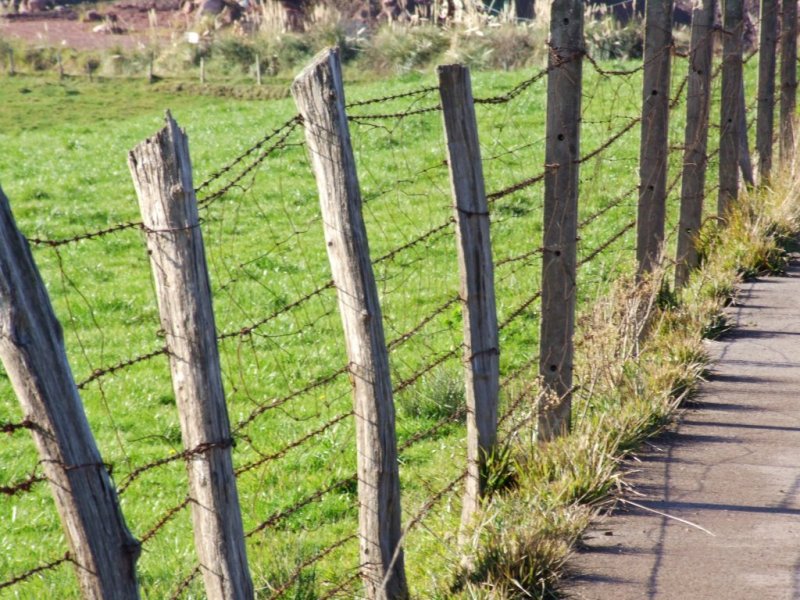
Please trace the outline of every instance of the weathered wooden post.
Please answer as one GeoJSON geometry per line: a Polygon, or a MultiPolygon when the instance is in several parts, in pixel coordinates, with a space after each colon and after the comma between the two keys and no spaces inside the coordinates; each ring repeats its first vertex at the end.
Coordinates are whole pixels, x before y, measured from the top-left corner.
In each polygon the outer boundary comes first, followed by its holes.
{"type": "Polygon", "coordinates": [[[704,0],[702,6],[694,9],[692,16],[691,49],[689,59],[689,74],[687,94],[687,112],[685,130],[685,145],[683,161],[681,199],[675,281],[676,288],[685,285],[691,271],[698,266],[699,259],[696,247],[696,238],[702,223],[702,217],[706,172],[708,159],[707,148],[711,90],[711,71],[713,51],[713,29],[716,0],[704,0]]]}
{"type": "Polygon", "coordinates": [[[584,3],[579,0],[553,0],[551,13],[549,65],[552,69],[548,76],[545,163],[546,162],[542,270],[542,303],[539,368],[545,387],[553,401],[552,406],[540,407],[538,423],[539,440],[546,441],[569,432],[570,425],[574,346],[573,341],[576,292],[577,232],[581,111],[584,3]]]}
{"type": "Polygon", "coordinates": [[[755,181],[749,147],[747,116],[747,108],[745,94],[745,86],[744,77],[742,76],[739,87],[737,115],[738,123],[737,129],[739,144],[738,157],[740,170],[744,184],[750,187],[755,187],[755,181]]]}
{"type": "Polygon", "coordinates": [[[401,538],[401,512],[395,429],[395,413],[382,318],[362,213],[362,202],[348,126],[338,49],[322,51],[294,80],[291,91],[304,122],[307,142],[318,187],[326,245],[343,324],[353,392],[356,428],[361,572],[369,600],[392,600],[408,598],[401,538]]]}
{"type": "Polygon", "coordinates": [[[722,86],[720,116],[719,177],[718,215],[723,218],[735,203],[738,197],[740,144],[740,115],[741,105],[739,96],[741,92],[742,80],[742,45],[743,23],[743,0],[727,0],[724,4],[722,86]]]}
{"type": "Polygon", "coordinates": [[[460,296],[462,301],[467,415],[467,453],[468,471],[462,513],[462,525],[468,527],[485,491],[486,459],[494,448],[497,432],[497,411],[499,388],[499,346],[488,204],[486,199],[476,117],[468,68],[460,65],[448,65],[438,67],[439,86],[447,144],[448,162],[455,213],[460,276],[460,296]]]}
{"type": "Polygon", "coordinates": [[[668,144],[673,1],[669,0],[647,0],[645,11],[644,64],[640,150],[640,179],[637,224],[637,258],[639,275],[651,271],[659,260],[664,237],[666,206],[666,192],[668,144]]]}
{"type": "Polygon", "coordinates": [[[11,47],[8,52],[8,63],[9,75],[13,76],[16,75],[15,63],[14,58],[14,51],[11,47]]]}
{"type": "Polygon", "coordinates": [[[162,327],[165,333],[184,446],[189,453],[187,460],[195,543],[208,598],[212,600],[250,599],[254,595],[248,568],[238,496],[231,455],[232,441],[222,383],[211,294],[194,188],[187,137],[168,112],[164,129],[135,147],[129,155],[128,160],[139,201],[155,283],[162,327]]]}
{"type": "Polygon", "coordinates": [[[40,463],[50,484],[63,525],[71,557],[83,596],[93,600],[134,600],[139,598],[135,568],[141,546],[128,530],[119,506],[116,491],[93,438],[66,356],[61,327],[57,320],[26,240],[17,229],[6,197],[0,188],[0,357],[28,421],[32,423],[31,431],[40,456],[40,463]]]}
{"type": "Polygon", "coordinates": [[[782,0],[781,38],[781,64],[780,71],[781,75],[780,104],[780,136],[779,157],[781,162],[784,166],[794,162],[795,142],[795,119],[797,84],[797,37],[798,33],[797,14],[797,0],[782,0]]]}
{"type": "Polygon", "coordinates": [[[205,59],[202,55],[200,58],[199,70],[199,74],[200,84],[202,85],[206,83],[205,59]]]}
{"type": "Polygon", "coordinates": [[[773,161],[774,115],[776,66],[778,31],[778,0],[761,0],[760,16],[759,70],[758,81],[756,140],[756,149],[758,154],[759,178],[761,185],[769,184],[773,161]]]}
{"type": "Polygon", "coordinates": [[[261,66],[260,55],[256,53],[255,58],[255,65],[256,81],[257,85],[262,86],[262,77],[261,66]]]}
{"type": "Polygon", "coordinates": [[[59,80],[63,80],[64,78],[64,69],[63,64],[62,53],[60,49],[57,54],[57,64],[59,76],[59,80]]]}

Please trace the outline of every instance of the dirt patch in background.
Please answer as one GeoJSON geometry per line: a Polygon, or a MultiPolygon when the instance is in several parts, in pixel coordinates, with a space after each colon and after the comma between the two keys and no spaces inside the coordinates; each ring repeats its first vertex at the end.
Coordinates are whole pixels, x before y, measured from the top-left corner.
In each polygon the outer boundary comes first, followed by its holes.
{"type": "Polygon", "coordinates": [[[193,24],[195,16],[181,13],[179,2],[170,0],[133,2],[126,0],[105,5],[95,11],[97,20],[86,19],[88,11],[78,12],[75,8],[67,7],[42,12],[7,16],[0,19],[0,37],[11,40],[16,39],[36,46],[59,47],[81,50],[106,50],[116,48],[127,50],[141,50],[156,42],[168,41],[178,36],[193,24]],[[108,32],[112,25],[117,29],[117,33],[108,32]]]}

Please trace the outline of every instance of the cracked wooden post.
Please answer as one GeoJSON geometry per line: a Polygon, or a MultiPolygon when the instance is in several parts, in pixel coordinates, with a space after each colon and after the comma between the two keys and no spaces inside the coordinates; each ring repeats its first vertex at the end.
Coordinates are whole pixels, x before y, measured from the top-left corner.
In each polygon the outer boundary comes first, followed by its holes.
{"type": "Polygon", "coordinates": [[[330,49],[319,54],[294,80],[291,91],[303,119],[310,156],[318,187],[326,245],[343,324],[353,393],[356,428],[359,513],[360,560],[366,595],[371,600],[392,600],[408,598],[401,538],[401,512],[393,397],[381,312],[362,213],[362,202],[350,138],[338,50],[330,49]]]}
{"type": "Polygon", "coordinates": [[[676,289],[687,283],[690,272],[698,266],[699,258],[696,246],[698,232],[701,226],[705,189],[705,183],[708,159],[707,150],[711,92],[711,72],[713,52],[713,31],[716,0],[704,0],[701,8],[695,8],[692,18],[691,49],[689,59],[689,75],[687,93],[685,136],[681,191],[681,201],[678,236],[675,282],[676,289]]]}
{"type": "Polygon", "coordinates": [[[780,87],[780,137],[779,154],[780,162],[785,166],[793,163],[795,150],[795,117],[797,85],[797,61],[798,57],[797,48],[798,25],[797,20],[797,0],[782,0],[781,38],[781,65],[780,70],[781,76],[780,87]]]}
{"type": "Polygon", "coordinates": [[[539,367],[545,388],[554,402],[553,406],[540,407],[538,422],[539,441],[545,441],[570,432],[574,348],[573,343],[576,294],[577,234],[581,111],[584,2],[578,0],[553,0],[550,29],[550,53],[547,97],[544,218],[542,272],[542,302],[539,367]]]}
{"type": "Polygon", "coordinates": [[[743,7],[742,0],[728,0],[724,3],[722,84],[720,115],[719,176],[718,215],[723,218],[735,203],[738,197],[740,154],[740,123],[742,75],[743,67],[742,61],[743,7]]]}
{"type": "Polygon", "coordinates": [[[758,83],[756,137],[756,150],[758,155],[759,175],[759,185],[769,185],[773,162],[774,116],[775,96],[776,62],[778,34],[778,6],[779,0],[761,0],[760,18],[759,68],[758,83]]]}
{"type": "Polygon", "coordinates": [[[658,263],[663,246],[666,210],[666,184],[668,168],[668,138],[672,36],[673,0],[647,0],[645,9],[644,62],[640,148],[640,178],[637,223],[637,259],[639,275],[651,271],[658,263]]]}
{"type": "Polygon", "coordinates": [[[193,183],[187,136],[167,112],[165,128],[130,151],[128,160],[139,201],[155,283],[162,328],[165,333],[184,446],[190,453],[187,463],[195,544],[207,595],[210,600],[253,599],[253,589],[248,569],[241,516],[231,454],[232,440],[222,384],[211,293],[193,183]]]}
{"type": "Polygon", "coordinates": [[[116,492],[91,432],[65,352],[62,330],[52,309],[51,303],[25,238],[17,229],[6,197],[0,188],[0,357],[28,421],[44,473],[49,482],[62,523],[75,571],[83,597],[88,600],[135,600],[139,598],[135,567],[141,545],[129,532],[120,509],[116,492]]]}
{"type": "Polygon", "coordinates": [[[460,293],[463,315],[465,381],[467,412],[467,456],[468,470],[462,512],[462,526],[468,527],[485,491],[486,460],[494,448],[497,434],[497,411],[499,388],[499,348],[488,203],[486,198],[476,119],[469,70],[460,64],[438,67],[439,86],[447,144],[448,162],[454,206],[460,274],[460,293]]]}

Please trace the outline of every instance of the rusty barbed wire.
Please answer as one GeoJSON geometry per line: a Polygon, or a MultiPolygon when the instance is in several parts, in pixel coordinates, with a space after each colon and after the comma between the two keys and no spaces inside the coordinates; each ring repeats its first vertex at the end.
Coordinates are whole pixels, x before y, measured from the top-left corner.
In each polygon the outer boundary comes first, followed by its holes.
{"type": "Polygon", "coordinates": [[[17,422],[8,422],[0,423],[0,433],[5,433],[10,435],[18,431],[26,429],[30,430],[35,427],[35,423],[27,418],[21,421],[17,422]]]}
{"type": "Polygon", "coordinates": [[[437,105],[433,106],[411,109],[404,111],[392,113],[357,115],[348,115],[348,120],[352,122],[367,122],[375,120],[402,119],[411,116],[441,111],[442,109],[441,105],[437,105]]]}
{"type": "Polygon", "coordinates": [[[182,451],[171,456],[156,460],[136,468],[127,475],[118,487],[118,493],[123,494],[131,484],[145,473],[155,468],[192,457],[206,452],[213,449],[228,448],[232,447],[235,443],[234,438],[230,438],[221,442],[206,442],[199,444],[193,448],[182,451]]]}
{"type": "Polygon", "coordinates": [[[286,141],[289,137],[297,128],[302,121],[297,117],[289,122],[292,123],[287,126],[285,133],[279,137],[277,141],[266,149],[253,161],[249,165],[222,187],[209,195],[197,200],[199,210],[206,208],[239,184],[239,183],[259,166],[275,151],[287,147],[286,141]]]}
{"type": "Polygon", "coordinates": [[[273,138],[280,134],[283,130],[292,125],[300,123],[302,119],[299,114],[296,114],[271,132],[267,134],[243,152],[219,169],[215,171],[205,180],[194,189],[195,193],[198,193],[220,178],[234,168],[237,164],[241,162],[273,138]]]}
{"type": "Polygon", "coordinates": [[[7,486],[0,486],[0,495],[12,496],[31,491],[34,485],[46,480],[45,476],[33,472],[23,480],[7,486]]]}
{"type": "Polygon", "coordinates": [[[254,410],[246,417],[237,423],[236,427],[233,430],[235,434],[251,423],[262,414],[267,411],[278,407],[292,400],[293,399],[332,382],[349,371],[349,363],[324,376],[316,379],[302,388],[260,406],[254,410]]]}
{"type": "Polygon", "coordinates": [[[190,504],[191,498],[187,495],[185,499],[182,502],[166,511],[158,520],[139,540],[141,545],[145,544],[157,534],[162,529],[180,512],[190,504]]]}
{"type": "Polygon", "coordinates": [[[636,220],[632,220],[597,247],[584,257],[577,262],[576,267],[578,268],[590,262],[609,247],[631,229],[636,226],[636,220]]]}
{"type": "Polygon", "coordinates": [[[168,355],[168,348],[163,346],[156,350],[123,360],[110,366],[95,369],[90,375],[76,384],[76,386],[79,390],[85,388],[88,384],[105,376],[127,368],[134,365],[144,362],[161,355],[168,355]]]}
{"type": "MultiPolygon", "coordinates": [[[[324,595],[317,597],[317,600],[328,600],[335,597],[338,594],[346,590],[358,580],[359,580],[361,576],[360,569],[356,569],[356,573],[345,580],[337,586],[327,591],[324,595]]],[[[354,596],[351,596],[352,599],[354,596]]]]}
{"type": "Polygon", "coordinates": [[[196,565],[192,571],[181,581],[175,590],[170,596],[170,600],[178,600],[191,584],[192,582],[197,576],[200,573],[201,567],[200,565],[196,565]]]}
{"type": "Polygon", "coordinates": [[[638,191],[638,185],[623,192],[609,203],[583,219],[578,224],[578,230],[583,229],[594,221],[603,216],[615,207],[619,206],[628,198],[638,191]]]}
{"type": "Polygon", "coordinates": [[[409,91],[399,93],[380,97],[356,101],[346,104],[346,108],[351,108],[380,103],[387,103],[396,100],[421,95],[426,95],[430,93],[439,91],[437,86],[429,86],[409,91]]]}
{"type": "Polygon", "coordinates": [[[263,454],[257,451],[251,441],[250,446],[257,452],[262,455],[259,459],[246,464],[236,469],[234,473],[237,477],[264,464],[281,458],[293,449],[298,447],[317,436],[323,433],[345,419],[354,415],[354,411],[350,410],[335,417],[290,443],[279,450],[270,454],[263,454]]]}
{"type": "Polygon", "coordinates": [[[71,554],[67,551],[63,556],[44,564],[30,569],[20,574],[15,576],[8,580],[0,583],[0,589],[11,587],[26,580],[39,573],[46,571],[55,569],[66,562],[72,562],[71,554]]]}
{"type": "Polygon", "coordinates": [[[276,600],[282,596],[301,576],[304,570],[320,561],[340,547],[353,540],[358,539],[358,535],[352,534],[341,539],[329,545],[301,563],[296,568],[280,586],[271,593],[268,600],[276,600]]]}
{"type": "Polygon", "coordinates": [[[276,523],[294,514],[306,506],[318,500],[328,493],[341,488],[347,485],[351,485],[357,481],[357,474],[341,479],[326,487],[306,496],[289,507],[280,510],[272,514],[264,521],[244,534],[248,538],[263,530],[267,529],[276,523]]]}
{"type": "Polygon", "coordinates": [[[438,316],[445,312],[450,307],[459,302],[461,296],[455,295],[444,302],[426,316],[412,328],[401,334],[387,343],[387,349],[390,353],[396,348],[403,345],[407,341],[422,330],[425,326],[438,316]]]}
{"type": "Polygon", "coordinates": [[[537,300],[541,297],[541,290],[537,290],[534,294],[524,301],[504,320],[498,325],[498,330],[501,331],[509,325],[537,300]]]}

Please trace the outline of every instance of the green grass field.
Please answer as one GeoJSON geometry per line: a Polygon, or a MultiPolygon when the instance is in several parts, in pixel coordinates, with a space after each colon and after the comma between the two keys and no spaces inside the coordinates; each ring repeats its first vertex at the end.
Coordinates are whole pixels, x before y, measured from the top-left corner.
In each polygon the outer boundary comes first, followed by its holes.
{"type": "MultiPolygon", "coordinates": [[[[220,345],[231,421],[236,429],[235,465],[247,468],[238,481],[252,574],[260,597],[268,598],[304,560],[356,532],[355,453],[352,418],[322,427],[351,410],[348,380],[342,375],[284,402],[283,398],[338,370],[346,361],[334,290],[327,288],[291,310],[280,311],[320,287],[330,279],[313,179],[299,128],[257,168],[201,211],[219,333],[230,333],[220,345]],[[284,517],[270,518],[340,479],[346,482],[284,517]],[[273,460],[268,457],[317,428],[324,431],[273,460]],[[236,333],[269,317],[244,336],[236,333]]],[[[126,162],[127,151],[161,127],[167,108],[189,135],[196,184],[296,113],[291,99],[254,101],[190,95],[169,86],[117,79],[94,82],[22,76],[0,79],[0,184],[9,198],[20,228],[29,238],[60,239],[140,218],[126,162]]],[[[397,339],[435,314],[410,340],[394,345],[390,358],[394,383],[414,381],[396,395],[399,444],[412,443],[400,454],[404,523],[464,469],[464,426],[457,417],[420,437],[463,403],[460,380],[461,313],[457,302],[458,276],[452,225],[375,265],[388,341],[397,339]],[[427,364],[442,358],[442,363],[417,378],[427,364]]],[[[98,369],[160,348],[163,344],[143,234],[131,229],[58,247],[34,246],[34,254],[65,330],[67,351],[78,382],[98,369]]],[[[149,471],[128,483],[126,477],[140,466],[182,451],[166,357],[159,356],[88,383],[81,394],[104,460],[112,466],[128,525],[139,539],[186,496],[185,467],[180,460],[149,471]]],[[[440,114],[434,112],[400,118],[354,119],[351,125],[373,258],[381,257],[447,221],[452,212],[440,114]]],[[[537,354],[538,304],[525,304],[539,288],[540,262],[524,255],[540,245],[543,186],[539,183],[498,199],[491,207],[499,320],[515,317],[501,332],[501,372],[516,373],[537,354]]],[[[487,189],[490,194],[538,174],[544,162],[545,79],[540,80],[507,103],[477,106],[487,189]]],[[[582,229],[579,256],[586,256],[635,218],[639,125],[582,166],[581,218],[621,199],[620,203],[582,229]]],[[[64,554],[66,546],[47,484],[38,484],[28,493],[0,498],[0,582],[64,554]]],[[[423,599],[445,590],[460,559],[455,546],[460,507],[459,487],[439,502],[406,539],[406,565],[414,594],[423,599]]],[[[604,78],[585,65],[583,147],[586,155],[627,125],[639,113],[640,75],[604,78]]],[[[195,565],[189,510],[183,509],[145,545],[138,566],[144,598],[166,599],[195,565]]],[[[349,539],[308,570],[289,588],[286,598],[316,598],[357,572],[357,540],[349,539]]],[[[601,294],[618,273],[632,268],[634,231],[630,229],[578,273],[581,307],[601,294]]],[[[68,565],[0,590],[0,598],[73,598],[79,593],[68,565]]],[[[37,467],[37,455],[26,431],[8,436],[0,448],[0,486],[22,480],[37,467]]],[[[369,82],[355,73],[346,91],[349,102],[435,85],[432,74],[369,82]]],[[[474,73],[473,91],[478,98],[505,94],[534,71],[474,73]]],[[[351,116],[400,112],[438,104],[436,92],[351,109],[351,116]]],[[[23,418],[5,376],[0,373],[0,423],[23,418]]],[[[236,168],[197,194],[202,200],[232,178],[236,168]]],[[[675,116],[672,144],[682,145],[682,117],[675,116]]],[[[197,577],[183,597],[202,598],[202,585],[197,577]]],[[[674,231],[677,208],[673,190],[667,231],[674,231]]],[[[524,370],[506,390],[506,399],[532,372],[524,370]]],[[[685,61],[675,62],[675,84],[685,76],[685,61]]],[[[681,154],[673,152],[671,181],[681,154]]]]}

